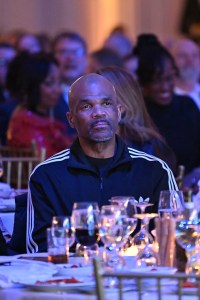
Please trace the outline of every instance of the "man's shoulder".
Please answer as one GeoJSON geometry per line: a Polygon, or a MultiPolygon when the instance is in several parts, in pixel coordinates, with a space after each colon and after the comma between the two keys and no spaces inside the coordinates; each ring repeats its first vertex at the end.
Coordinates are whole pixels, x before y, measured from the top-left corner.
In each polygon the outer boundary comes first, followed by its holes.
{"type": "Polygon", "coordinates": [[[167,178],[168,183],[169,187],[176,190],[178,188],[172,171],[169,167],[166,162],[165,162],[161,159],[155,156],[146,153],[141,151],[136,150],[132,148],[128,147],[129,154],[132,159],[133,159],[136,169],[136,171],[138,166],[138,171],[143,173],[145,179],[145,176],[149,176],[155,179],[156,180],[161,180],[161,178],[167,178]]]}
{"type": "Polygon", "coordinates": [[[134,149],[136,148],[128,147],[128,151],[131,158],[132,159],[136,162],[141,163],[141,162],[147,166],[148,168],[148,165],[151,169],[153,166],[153,165],[159,167],[164,168],[162,169],[169,168],[165,162],[161,159],[155,156],[139,150],[134,149]]]}
{"type": "Polygon", "coordinates": [[[69,160],[70,154],[70,148],[68,148],[64,150],[55,154],[42,162],[36,166],[32,173],[32,175],[36,173],[48,172],[54,170],[54,173],[57,169],[58,168],[64,168],[69,160]]]}

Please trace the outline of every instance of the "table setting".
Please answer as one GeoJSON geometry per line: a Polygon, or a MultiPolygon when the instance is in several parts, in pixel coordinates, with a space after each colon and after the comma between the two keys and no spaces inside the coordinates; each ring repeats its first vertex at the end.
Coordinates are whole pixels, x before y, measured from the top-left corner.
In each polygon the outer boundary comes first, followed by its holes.
{"type": "MultiPolygon", "coordinates": [[[[51,299],[64,299],[67,293],[69,299],[76,299],[75,295],[81,299],[96,299],[96,283],[93,266],[93,259],[98,257],[103,269],[113,273],[130,271],[133,276],[140,274],[145,276],[154,274],[162,277],[169,276],[162,282],[163,299],[177,299],[177,287],[173,277],[177,271],[175,255],[175,239],[184,248],[187,243],[184,231],[187,217],[190,221],[187,232],[195,232],[195,236],[191,237],[193,244],[193,258],[196,262],[195,266],[189,261],[185,271],[189,274],[199,275],[198,266],[200,266],[200,257],[198,253],[199,241],[198,216],[194,209],[190,209],[186,218],[186,210],[182,193],[172,191],[168,194],[161,192],[158,208],[158,214],[146,212],[146,208],[151,205],[148,199],[120,196],[110,199],[109,204],[99,208],[97,203],[86,202],[74,203],[72,216],[53,216],[51,227],[47,229],[47,253],[40,253],[24,254],[8,257],[0,257],[0,297],[13,294],[12,299],[28,299],[28,295],[35,299],[51,299]],[[149,233],[148,228],[149,221],[153,218],[155,222],[155,229],[153,233],[149,233]],[[131,236],[137,225],[138,219],[142,221],[140,230],[136,235],[131,236]],[[71,247],[76,241],[75,253],[70,252],[71,247]]],[[[156,288],[155,279],[142,280],[142,285],[144,293],[143,298],[151,297],[152,300],[156,299],[156,288]]],[[[197,288],[194,281],[188,281],[183,290],[185,299],[195,299],[197,288]]],[[[116,299],[117,281],[113,280],[105,281],[106,295],[113,295],[113,300],[116,299]]],[[[131,284],[126,284],[124,288],[125,299],[130,299],[130,294],[137,295],[137,287],[133,279],[131,284]]]]}

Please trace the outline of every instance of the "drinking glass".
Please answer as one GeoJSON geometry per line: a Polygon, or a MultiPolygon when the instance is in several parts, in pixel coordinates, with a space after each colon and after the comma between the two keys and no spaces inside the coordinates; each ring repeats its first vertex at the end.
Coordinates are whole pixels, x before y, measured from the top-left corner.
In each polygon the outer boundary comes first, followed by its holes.
{"type": "Polygon", "coordinates": [[[99,237],[99,213],[100,213],[98,205],[96,202],[77,202],[73,204],[72,216],[73,224],[75,228],[75,232],[76,242],[82,246],[81,249],[79,246],[79,251],[85,256],[91,256],[92,254],[92,248],[94,247],[98,247],[97,243],[100,238],[99,237]]]}
{"type": "Polygon", "coordinates": [[[138,250],[143,249],[146,244],[148,238],[148,243],[153,243],[153,238],[149,232],[148,231],[148,227],[149,219],[153,218],[154,217],[153,214],[148,214],[148,217],[147,214],[145,212],[146,208],[152,206],[154,204],[143,201],[137,201],[139,202],[135,202],[135,207],[140,209],[141,214],[135,214],[135,217],[140,220],[141,220],[141,228],[139,232],[133,237],[132,242],[132,243],[138,247],[138,250]]]}
{"type": "Polygon", "coordinates": [[[64,263],[68,263],[69,253],[68,248],[69,250],[68,241],[68,234],[64,227],[49,227],[51,228],[47,228],[47,241],[48,257],[48,261],[57,264],[64,263]]]}
{"type": "Polygon", "coordinates": [[[110,197],[112,198],[108,201],[112,204],[111,205],[115,204],[121,207],[126,210],[126,212],[129,217],[134,217],[132,216],[136,213],[135,202],[135,198],[132,196],[113,196],[115,197],[110,197]]]}
{"type": "Polygon", "coordinates": [[[195,271],[197,275],[197,270],[199,270],[200,264],[200,255],[199,251],[200,245],[200,225],[199,212],[191,207],[192,208],[186,208],[179,216],[176,222],[176,226],[175,235],[177,243],[186,251],[187,260],[186,269],[186,273],[195,273],[195,271]],[[193,252],[195,255],[195,257],[193,257],[193,252]]]}
{"type": "Polygon", "coordinates": [[[105,247],[110,250],[110,254],[107,259],[106,263],[113,267],[123,265],[125,263],[122,257],[120,257],[119,252],[120,250],[127,241],[130,235],[134,231],[137,222],[135,218],[129,218],[126,213],[126,211],[123,207],[116,205],[106,205],[101,207],[100,222],[99,233],[102,241],[105,247]]]}
{"type": "Polygon", "coordinates": [[[158,214],[154,213],[142,213],[140,214],[135,214],[135,217],[141,220],[142,222],[142,226],[140,231],[134,238],[134,242],[138,247],[138,253],[136,257],[136,262],[138,267],[154,266],[156,265],[158,260],[156,251],[154,250],[153,243],[153,237],[149,234],[148,229],[149,220],[158,216],[158,214]]]}
{"type": "Polygon", "coordinates": [[[71,217],[67,216],[53,216],[52,221],[52,227],[63,228],[65,228],[67,235],[67,243],[70,248],[74,243],[75,241],[75,232],[74,225],[72,223],[71,217]]]}
{"type": "Polygon", "coordinates": [[[160,194],[158,206],[158,213],[160,218],[176,218],[180,212],[181,213],[185,209],[183,192],[181,191],[177,191],[173,190],[169,191],[170,190],[164,190],[166,191],[161,191],[160,194]]]}

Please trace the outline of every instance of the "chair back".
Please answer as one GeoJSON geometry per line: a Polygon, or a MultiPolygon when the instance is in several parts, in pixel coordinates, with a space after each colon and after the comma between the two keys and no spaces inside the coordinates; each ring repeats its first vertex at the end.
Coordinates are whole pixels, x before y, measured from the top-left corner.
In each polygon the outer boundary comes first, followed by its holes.
{"type": "Polygon", "coordinates": [[[180,190],[182,188],[183,180],[185,173],[185,166],[183,165],[179,165],[177,169],[176,175],[175,180],[176,178],[176,182],[180,190]]]}
{"type": "Polygon", "coordinates": [[[37,155],[36,150],[35,144],[33,143],[30,148],[19,148],[8,146],[0,146],[0,161],[2,161],[3,167],[3,181],[11,185],[11,187],[19,189],[23,188],[27,188],[28,184],[28,180],[31,173],[37,164],[44,160],[46,156],[46,150],[44,147],[41,151],[39,156],[37,155]]]}
{"type": "Polygon", "coordinates": [[[200,299],[200,275],[187,275],[184,273],[179,273],[164,275],[152,271],[152,273],[148,272],[147,273],[139,272],[137,273],[129,271],[103,271],[99,259],[95,258],[93,262],[95,279],[96,283],[96,291],[98,300],[106,300],[106,294],[110,295],[106,291],[105,282],[115,282],[115,290],[117,294],[114,298],[118,300],[133,299],[137,300],[147,299],[146,296],[149,295],[149,299],[157,299],[155,300],[169,299],[172,297],[178,300],[185,299],[185,293],[185,289],[186,283],[194,285],[194,281],[196,287],[192,289],[192,295],[196,299],[200,299]]]}

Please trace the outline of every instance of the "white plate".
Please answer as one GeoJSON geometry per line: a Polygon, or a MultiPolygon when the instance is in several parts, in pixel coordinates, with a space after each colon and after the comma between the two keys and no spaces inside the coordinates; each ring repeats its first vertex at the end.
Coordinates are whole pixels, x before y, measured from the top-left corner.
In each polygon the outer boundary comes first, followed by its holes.
{"type": "Polygon", "coordinates": [[[58,275],[64,276],[65,275],[75,277],[77,276],[77,274],[82,277],[87,278],[93,277],[93,268],[92,266],[80,267],[75,268],[66,266],[64,265],[58,265],[58,275]]]}
{"type": "MultiPolygon", "coordinates": [[[[44,282],[45,283],[35,284],[37,283],[30,284],[25,281],[21,280],[19,283],[32,290],[48,292],[49,291],[55,292],[58,291],[65,291],[69,289],[74,289],[86,287],[91,287],[95,286],[95,284],[94,280],[92,280],[84,281],[84,279],[80,277],[76,276],[75,278],[82,282],[74,283],[63,283],[57,284],[59,283],[51,284],[53,283],[49,284],[44,282]]],[[[54,277],[50,279],[68,279],[74,276],[68,277],[70,276],[66,277],[66,276],[64,277],[54,277]]]]}
{"type": "Polygon", "coordinates": [[[134,273],[138,273],[151,274],[166,275],[170,274],[174,274],[177,270],[176,268],[160,266],[155,266],[157,267],[143,267],[139,268],[141,267],[131,269],[130,271],[134,273]]]}
{"type": "Polygon", "coordinates": [[[14,257],[10,265],[2,266],[1,264],[0,269],[0,275],[3,275],[11,281],[15,283],[20,283],[21,281],[22,280],[28,284],[32,284],[36,282],[36,280],[46,280],[51,279],[53,275],[57,274],[58,270],[57,266],[50,263],[35,261],[24,259],[16,259],[16,257],[14,257]]]}

